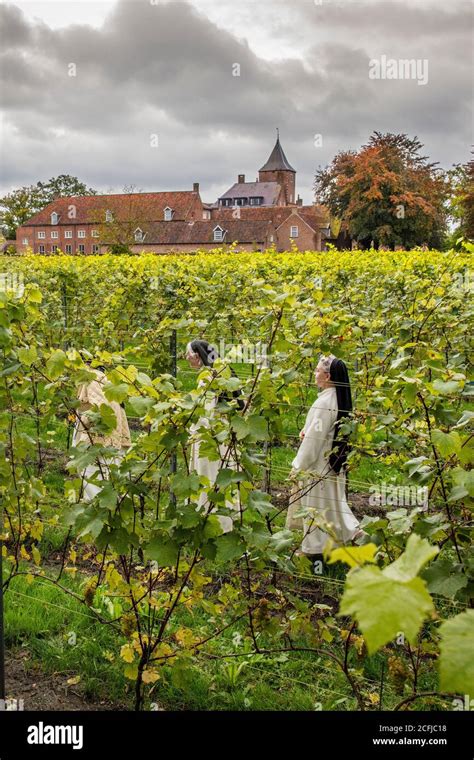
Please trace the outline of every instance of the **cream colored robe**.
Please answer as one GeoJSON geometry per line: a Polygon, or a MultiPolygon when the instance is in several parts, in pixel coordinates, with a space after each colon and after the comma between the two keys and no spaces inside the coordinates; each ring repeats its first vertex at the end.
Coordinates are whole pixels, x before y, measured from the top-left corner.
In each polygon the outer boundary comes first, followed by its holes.
{"type": "Polygon", "coordinates": [[[303,430],[305,434],[292,465],[294,470],[314,473],[313,477],[304,479],[298,484],[303,490],[299,502],[302,507],[310,509],[314,518],[308,517],[303,520],[303,539],[301,550],[306,554],[321,554],[330,534],[340,544],[349,542],[359,527],[359,522],[353,514],[346,500],[346,476],[343,468],[338,475],[330,468],[329,457],[333,442],[334,428],[337,417],[337,402],[336,389],[332,387],[321,391],[309,411],[303,430]],[[314,523],[322,517],[327,524],[328,532],[322,530],[314,523]],[[308,490],[311,482],[321,479],[308,490]]]}
{"type": "MultiPolygon", "coordinates": [[[[193,438],[191,449],[189,465],[190,469],[208,478],[212,487],[215,482],[222,465],[220,459],[216,460],[210,460],[199,455],[200,444],[199,429],[204,427],[209,429],[210,425],[209,418],[212,418],[217,401],[215,394],[210,399],[205,400],[205,406],[208,416],[199,418],[198,421],[190,426],[190,433],[193,438]]],[[[215,511],[217,507],[209,502],[207,493],[202,491],[200,492],[197,509],[202,509],[215,511]]],[[[220,524],[224,533],[232,531],[233,527],[233,518],[221,515],[217,515],[220,524]]],[[[240,513],[240,506],[237,498],[235,503],[228,500],[225,503],[226,507],[240,513]]],[[[221,459],[225,456],[228,448],[228,444],[218,444],[219,451],[221,459]]],[[[229,455],[226,459],[225,468],[235,469],[235,462],[229,455]]],[[[201,380],[198,387],[204,387],[207,383],[201,380]]]]}
{"type": "Polygon", "coordinates": [[[77,423],[74,434],[74,446],[81,442],[97,444],[119,448],[128,448],[131,444],[130,432],[127,417],[124,409],[115,401],[108,401],[104,394],[103,387],[106,383],[106,375],[99,370],[93,369],[97,379],[80,385],[78,391],[78,397],[80,405],[77,411],[81,418],[77,423]],[[94,404],[100,407],[101,403],[111,407],[115,414],[117,422],[115,429],[106,435],[100,435],[96,433],[89,433],[87,427],[87,416],[83,416],[85,412],[91,409],[94,404]]]}
{"type": "Polygon", "coordinates": [[[72,445],[76,446],[82,442],[88,446],[94,444],[114,447],[120,450],[114,457],[106,459],[102,457],[99,458],[100,467],[95,463],[87,466],[81,473],[82,483],[82,497],[84,501],[91,501],[102,488],[88,481],[92,478],[107,479],[109,475],[109,464],[120,464],[124,454],[124,450],[131,445],[131,437],[126,414],[123,408],[115,401],[110,402],[106,398],[103,391],[103,386],[107,380],[105,374],[99,370],[93,369],[97,379],[80,385],[78,391],[78,397],[80,405],[77,411],[81,418],[77,419],[73,436],[72,445]],[[116,428],[108,434],[103,436],[88,431],[86,411],[91,410],[91,406],[105,404],[114,410],[117,421],[116,428]]]}

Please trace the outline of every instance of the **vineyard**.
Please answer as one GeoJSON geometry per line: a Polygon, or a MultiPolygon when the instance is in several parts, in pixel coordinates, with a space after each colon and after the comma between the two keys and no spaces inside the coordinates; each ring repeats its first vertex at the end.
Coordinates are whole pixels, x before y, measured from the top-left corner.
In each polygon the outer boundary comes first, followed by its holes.
{"type": "MultiPolygon", "coordinates": [[[[460,251],[224,252],[161,256],[28,256],[4,258],[0,310],[0,464],[7,699],[22,696],[17,677],[20,661],[35,681],[46,680],[66,704],[98,709],[157,710],[461,710],[474,691],[473,441],[469,346],[472,329],[472,245],[460,251]],[[293,460],[306,414],[317,395],[313,372],[320,354],[331,353],[347,362],[353,390],[354,410],[344,429],[353,444],[348,463],[349,502],[368,537],[362,544],[328,548],[320,575],[297,551],[302,535],[285,527],[293,460]],[[106,399],[124,405],[133,439],[123,459],[114,463],[112,447],[72,445],[78,387],[89,379],[94,366],[106,368],[106,399]],[[190,468],[191,425],[209,413],[207,401],[217,395],[219,402],[202,434],[201,449],[220,466],[215,484],[207,482],[190,468]],[[191,370],[184,357],[187,343],[205,337],[220,353],[212,369],[191,370]],[[102,457],[113,461],[93,500],[83,500],[80,473],[102,457]],[[229,515],[229,501],[242,505],[232,531],[224,534],[218,517],[229,515]],[[195,508],[203,491],[214,507],[209,513],[195,508]],[[244,402],[240,410],[232,399],[237,390],[244,402]]],[[[89,414],[93,432],[109,434],[118,421],[104,404],[89,414]]]]}

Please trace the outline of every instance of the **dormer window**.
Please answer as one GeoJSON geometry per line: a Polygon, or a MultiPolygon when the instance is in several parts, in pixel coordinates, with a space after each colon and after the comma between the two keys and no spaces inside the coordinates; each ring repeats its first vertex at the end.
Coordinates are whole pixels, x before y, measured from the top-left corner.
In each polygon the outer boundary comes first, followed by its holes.
{"type": "Polygon", "coordinates": [[[164,210],[164,220],[167,221],[171,221],[173,216],[173,211],[170,207],[166,207],[164,210]]]}
{"type": "Polygon", "coordinates": [[[53,225],[57,225],[59,220],[59,216],[57,212],[52,212],[51,215],[51,224],[53,225]]]}
{"type": "Polygon", "coordinates": [[[224,235],[224,230],[220,226],[216,226],[213,231],[214,241],[220,242],[223,241],[224,235]]]}
{"type": "Polygon", "coordinates": [[[139,242],[139,243],[144,241],[145,236],[143,232],[140,228],[137,228],[134,233],[134,236],[135,242],[139,242]]]}
{"type": "Polygon", "coordinates": [[[111,211],[110,210],[106,210],[105,215],[105,221],[108,222],[112,222],[113,220],[113,215],[111,211]]]}

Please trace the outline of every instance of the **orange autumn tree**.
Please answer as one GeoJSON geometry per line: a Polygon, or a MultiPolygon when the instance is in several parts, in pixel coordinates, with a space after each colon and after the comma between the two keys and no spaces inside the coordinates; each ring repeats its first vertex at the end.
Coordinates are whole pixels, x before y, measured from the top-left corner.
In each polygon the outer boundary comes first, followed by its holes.
{"type": "Polygon", "coordinates": [[[412,247],[425,244],[431,247],[441,247],[446,232],[448,182],[442,170],[419,153],[423,147],[416,137],[412,139],[408,135],[374,132],[367,143],[358,151],[342,151],[337,154],[330,165],[317,171],[314,186],[317,203],[324,204],[333,216],[341,220],[351,236],[363,246],[370,246],[373,240],[375,245],[412,247]]]}

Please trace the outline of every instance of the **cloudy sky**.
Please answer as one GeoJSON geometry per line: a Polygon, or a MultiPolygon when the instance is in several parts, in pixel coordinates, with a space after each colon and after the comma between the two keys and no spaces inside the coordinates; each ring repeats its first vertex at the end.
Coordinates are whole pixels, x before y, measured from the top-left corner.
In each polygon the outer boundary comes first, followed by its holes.
{"type": "Polygon", "coordinates": [[[459,0],[203,0],[6,0],[0,7],[0,35],[2,132],[0,193],[63,173],[75,175],[98,190],[120,192],[126,184],[141,190],[191,189],[193,181],[200,181],[202,200],[213,201],[243,173],[252,181],[273,147],[277,126],[287,158],[297,171],[297,188],[306,203],[311,203],[315,169],[328,163],[339,149],[358,149],[374,130],[409,133],[425,143],[425,153],[445,167],[468,159],[472,140],[471,3],[459,0]],[[414,79],[369,79],[369,60],[382,58],[427,60],[428,82],[422,86],[414,79]]]}

